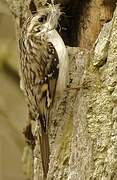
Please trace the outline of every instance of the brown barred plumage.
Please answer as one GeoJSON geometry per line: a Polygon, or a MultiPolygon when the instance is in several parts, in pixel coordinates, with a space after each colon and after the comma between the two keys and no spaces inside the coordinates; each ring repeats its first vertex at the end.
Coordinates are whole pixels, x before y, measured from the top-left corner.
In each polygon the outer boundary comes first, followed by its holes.
{"type": "Polygon", "coordinates": [[[28,18],[26,22],[25,22],[21,31],[20,39],[19,43],[20,47],[20,58],[21,80],[21,85],[26,97],[29,113],[32,119],[36,120],[38,122],[40,131],[39,133],[40,143],[40,147],[42,159],[44,178],[46,178],[48,170],[49,162],[49,147],[48,130],[49,116],[50,110],[52,106],[56,90],[56,86],[63,86],[59,88],[64,90],[65,85],[65,81],[67,73],[67,70],[63,69],[64,73],[60,70],[67,67],[67,56],[66,49],[63,42],[61,38],[58,34],[55,29],[58,19],[60,15],[60,11],[58,6],[50,6],[42,9],[36,14],[33,16],[28,18]],[[59,83],[57,83],[57,79],[59,83]]]}

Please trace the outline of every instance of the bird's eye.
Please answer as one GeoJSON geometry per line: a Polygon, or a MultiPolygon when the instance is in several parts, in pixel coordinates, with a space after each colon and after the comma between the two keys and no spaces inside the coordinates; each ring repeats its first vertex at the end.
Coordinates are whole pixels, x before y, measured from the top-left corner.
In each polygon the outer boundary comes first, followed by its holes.
{"type": "Polygon", "coordinates": [[[39,22],[43,22],[47,20],[47,16],[45,15],[44,15],[39,18],[38,19],[39,22]]]}

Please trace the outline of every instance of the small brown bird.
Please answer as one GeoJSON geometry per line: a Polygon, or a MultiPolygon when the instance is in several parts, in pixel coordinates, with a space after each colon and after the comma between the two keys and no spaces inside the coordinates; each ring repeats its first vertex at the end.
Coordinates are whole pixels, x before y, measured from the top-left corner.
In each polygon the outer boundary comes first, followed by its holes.
{"type": "Polygon", "coordinates": [[[37,121],[39,126],[40,132],[39,130],[40,146],[44,178],[46,179],[49,166],[49,156],[50,152],[49,148],[48,127],[50,110],[52,106],[55,96],[55,92],[61,92],[65,89],[67,72],[68,72],[68,57],[67,53],[66,48],[63,41],[60,36],[55,29],[57,25],[60,14],[60,9],[58,5],[54,6],[55,5],[50,5],[41,9],[40,9],[38,13],[33,16],[28,18],[24,24],[22,29],[19,42],[20,50],[20,60],[21,82],[21,87],[25,94],[29,112],[31,118],[37,121]]]}

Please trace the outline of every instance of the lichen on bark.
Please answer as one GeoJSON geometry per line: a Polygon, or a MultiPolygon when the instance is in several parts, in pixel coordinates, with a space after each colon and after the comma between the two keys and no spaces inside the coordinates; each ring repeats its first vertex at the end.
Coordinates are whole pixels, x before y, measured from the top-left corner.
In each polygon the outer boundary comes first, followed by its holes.
{"type": "Polygon", "coordinates": [[[74,115],[74,135],[72,140],[71,160],[69,165],[70,167],[70,173],[67,179],[75,179],[79,180],[90,179],[105,179],[109,180],[117,178],[116,170],[117,166],[116,167],[117,162],[116,155],[117,142],[115,139],[117,138],[116,131],[116,118],[115,114],[116,110],[116,89],[117,75],[116,71],[117,63],[116,59],[117,57],[117,43],[116,39],[117,33],[117,10],[116,8],[112,21],[103,28],[96,45],[93,50],[93,52],[89,57],[88,63],[87,63],[83,78],[83,84],[85,88],[82,89],[77,97],[77,101],[78,101],[76,113],[74,115]],[[105,43],[105,31],[107,40],[106,38],[107,43],[105,43]],[[77,144],[76,149],[73,145],[77,144]],[[100,56],[102,52],[103,56],[100,56]],[[75,128],[77,124],[77,129],[75,128]],[[100,45],[103,44],[103,46],[100,45]]]}

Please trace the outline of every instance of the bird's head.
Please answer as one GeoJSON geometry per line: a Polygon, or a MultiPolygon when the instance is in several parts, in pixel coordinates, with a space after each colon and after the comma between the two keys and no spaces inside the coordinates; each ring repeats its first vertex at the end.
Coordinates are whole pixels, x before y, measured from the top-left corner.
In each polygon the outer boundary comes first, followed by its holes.
{"type": "Polygon", "coordinates": [[[40,35],[52,30],[56,28],[58,23],[58,20],[61,14],[59,5],[49,5],[49,6],[39,10],[39,12],[30,19],[29,18],[30,23],[29,21],[27,29],[27,34],[30,35],[32,34],[38,37],[40,35]]]}

